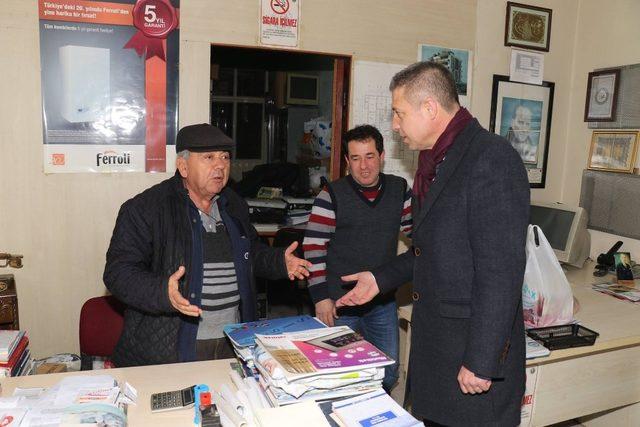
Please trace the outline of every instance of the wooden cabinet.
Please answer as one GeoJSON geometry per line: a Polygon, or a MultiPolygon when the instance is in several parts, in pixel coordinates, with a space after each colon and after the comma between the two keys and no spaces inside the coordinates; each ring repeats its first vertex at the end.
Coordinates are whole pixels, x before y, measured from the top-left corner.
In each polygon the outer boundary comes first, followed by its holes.
{"type": "Polygon", "coordinates": [[[11,273],[4,275],[0,275],[0,329],[7,330],[19,330],[18,302],[14,277],[11,273]]]}

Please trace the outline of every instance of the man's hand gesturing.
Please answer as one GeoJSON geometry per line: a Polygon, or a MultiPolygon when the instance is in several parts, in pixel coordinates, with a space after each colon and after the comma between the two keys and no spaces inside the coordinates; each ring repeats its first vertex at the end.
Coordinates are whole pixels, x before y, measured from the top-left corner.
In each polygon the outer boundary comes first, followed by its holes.
{"type": "Polygon", "coordinates": [[[199,307],[193,305],[186,299],[182,296],[179,290],[179,280],[184,275],[186,270],[184,266],[180,266],[176,272],[169,277],[168,284],[168,295],[172,306],[178,311],[186,315],[196,317],[200,316],[202,311],[199,307]]]}

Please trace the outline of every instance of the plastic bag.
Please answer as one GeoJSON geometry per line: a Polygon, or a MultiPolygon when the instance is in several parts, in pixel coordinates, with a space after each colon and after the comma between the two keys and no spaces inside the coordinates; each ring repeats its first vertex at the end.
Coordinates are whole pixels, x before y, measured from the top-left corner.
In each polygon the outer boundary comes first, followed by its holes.
{"type": "Polygon", "coordinates": [[[523,291],[523,311],[525,324],[527,328],[552,326],[573,323],[573,294],[567,279],[551,246],[539,227],[529,224],[526,248],[527,260],[524,278],[523,291]],[[538,245],[536,244],[534,229],[537,229],[538,245]]]}
{"type": "Polygon", "coordinates": [[[304,132],[311,135],[309,142],[312,153],[314,158],[319,159],[329,158],[331,153],[332,122],[323,117],[319,117],[311,120],[304,123],[304,132]]]}

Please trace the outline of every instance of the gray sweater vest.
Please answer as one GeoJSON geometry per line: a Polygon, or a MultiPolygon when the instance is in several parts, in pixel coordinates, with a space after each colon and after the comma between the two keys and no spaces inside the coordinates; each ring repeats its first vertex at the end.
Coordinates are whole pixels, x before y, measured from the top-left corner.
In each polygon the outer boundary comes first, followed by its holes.
{"type": "MultiPolygon", "coordinates": [[[[350,289],[340,278],[341,276],[373,269],[391,260],[397,253],[398,237],[407,183],[404,179],[393,175],[379,174],[382,185],[378,197],[370,203],[359,190],[353,178],[349,176],[339,179],[328,186],[333,201],[336,218],[336,227],[334,235],[328,244],[327,255],[327,283],[330,297],[336,301],[350,289]]],[[[393,295],[380,298],[393,298],[393,295]]]]}

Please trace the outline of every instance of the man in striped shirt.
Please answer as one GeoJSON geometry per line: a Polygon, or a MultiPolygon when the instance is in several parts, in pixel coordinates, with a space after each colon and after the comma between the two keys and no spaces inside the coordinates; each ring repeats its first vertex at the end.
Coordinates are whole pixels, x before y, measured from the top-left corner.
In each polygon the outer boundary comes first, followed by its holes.
{"type": "MultiPolygon", "coordinates": [[[[411,190],[403,178],[381,173],[384,156],[383,137],[375,127],[368,125],[361,125],[347,132],[343,149],[350,175],[326,185],[316,198],[307,227],[303,244],[305,258],[313,264],[308,281],[310,294],[315,306],[317,317],[329,326],[346,325],[362,333],[364,337],[394,360],[398,360],[398,323],[395,293],[381,295],[366,306],[336,310],[334,302],[347,292],[347,288],[339,277],[379,266],[396,257],[399,231],[410,237],[412,224],[411,209],[411,190]]],[[[397,363],[386,368],[383,384],[388,392],[398,378],[397,363]]]]}

